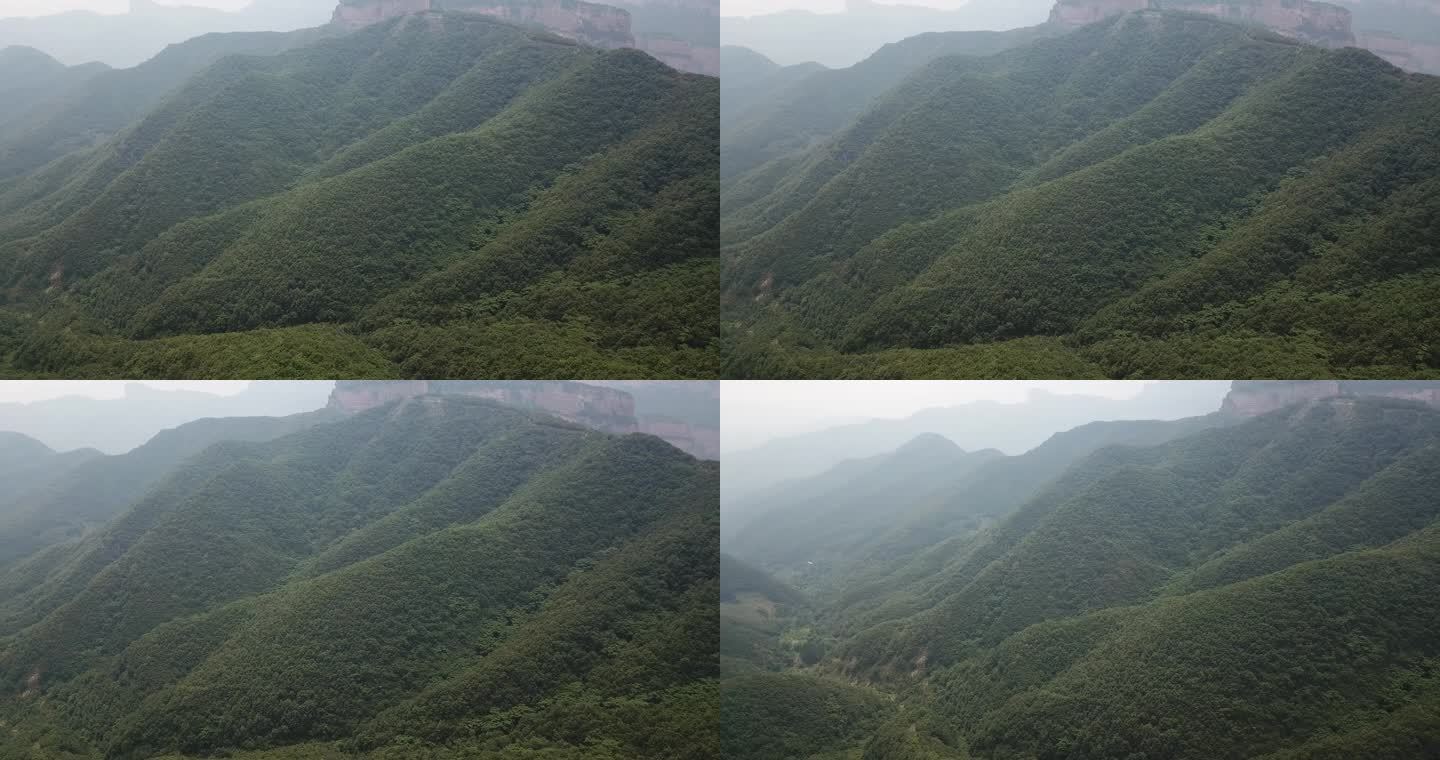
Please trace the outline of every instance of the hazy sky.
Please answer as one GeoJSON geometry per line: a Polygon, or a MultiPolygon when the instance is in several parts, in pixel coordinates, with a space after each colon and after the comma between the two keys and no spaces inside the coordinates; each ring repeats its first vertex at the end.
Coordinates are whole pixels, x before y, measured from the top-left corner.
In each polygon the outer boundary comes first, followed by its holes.
{"type": "Polygon", "coordinates": [[[860,420],[878,418],[902,419],[922,409],[951,406],[982,400],[1021,403],[1033,388],[1060,394],[1078,394],[1123,399],[1136,397],[1147,382],[1135,381],[726,381],[722,387],[722,450],[731,451],[752,447],[772,437],[812,431],[860,420]]]}
{"type": "MultiPolygon", "coordinates": [[[[45,15],[75,10],[87,10],[103,13],[123,13],[130,7],[130,0],[0,0],[0,17],[32,16],[45,15]]],[[[154,0],[163,5],[180,5],[199,6],[232,10],[240,8],[248,4],[249,0],[154,0]]]]}
{"type": "MultiPolygon", "coordinates": [[[[24,403],[68,396],[83,396],[100,399],[115,399],[124,397],[124,387],[137,381],[2,381],[0,385],[0,403],[24,403]]],[[[198,391],[224,396],[238,394],[250,385],[250,381],[145,381],[141,384],[161,389],[198,391]]]]}
{"type": "MultiPolygon", "coordinates": [[[[843,12],[846,4],[845,0],[720,0],[722,16],[751,16],[768,14],[788,10],[806,10],[819,13],[836,13],[843,12]]],[[[964,5],[966,0],[874,0],[884,4],[898,4],[946,9],[955,9],[964,5]]]]}

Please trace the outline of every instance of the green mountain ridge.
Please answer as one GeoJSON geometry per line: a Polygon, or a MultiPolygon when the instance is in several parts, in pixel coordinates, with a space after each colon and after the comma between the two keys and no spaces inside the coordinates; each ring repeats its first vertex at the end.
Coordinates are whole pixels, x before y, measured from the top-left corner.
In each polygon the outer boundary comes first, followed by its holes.
{"type": "Polygon", "coordinates": [[[1391,399],[1342,397],[1310,401],[1246,420],[1198,426],[1157,441],[1094,449],[991,528],[959,533],[919,554],[902,570],[839,574],[815,584],[813,635],[829,641],[824,659],[804,667],[729,675],[722,686],[722,709],[737,722],[722,739],[735,758],[852,757],[879,760],[934,758],[1264,758],[1424,757],[1438,745],[1435,624],[1440,614],[1429,591],[1440,568],[1440,511],[1433,496],[1440,467],[1440,411],[1421,404],[1391,399]],[[832,719],[840,708],[854,711],[844,722],[832,719]],[[785,744],[806,736],[803,752],[785,744]]]}
{"type": "MultiPolygon", "coordinates": [[[[1433,281],[1433,194],[1440,86],[1434,77],[1406,74],[1363,51],[1312,48],[1261,30],[1183,13],[1149,11],[1128,15],[985,57],[951,55],[934,58],[814,132],[790,118],[729,129],[721,142],[740,147],[734,169],[723,181],[722,226],[728,374],[733,376],[1204,377],[1426,377],[1438,366],[1421,335],[1431,327],[1423,313],[1433,281]]],[[[822,108],[800,106],[797,116],[821,118],[822,108]]],[[[834,75],[854,78],[868,62],[834,75]]]]}
{"type": "Polygon", "coordinates": [[[700,462],[650,435],[609,436],[541,415],[467,398],[427,395],[305,428],[270,441],[225,443],[191,459],[106,526],[65,547],[33,592],[9,601],[21,610],[0,627],[1,755],[19,758],[148,758],[235,753],[294,758],[369,757],[715,757],[716,641],[713,606],[718,592],[717,464],[700,462]]]}
{"type": "MultiPolygon", "coordinates": [[[[208,52],[224,45],[260,55],[229,56],[191,71],[163,56],[145,65],[186,82],[117,137],[0,185],[1,372],[22,376],[312,377],[715,376],[715,310],[705,309],[719,272],[713,238],[716,80],[678,73],[634,50],[601,51],[470,13],[409,15],[340,36],[334,28],[267,36],[274,50],[246,50],[248,36],[218,35],[186,43],[208,52]]],[[[11,146],[16,155],[36,156],[36,148],[11,146]]]]}

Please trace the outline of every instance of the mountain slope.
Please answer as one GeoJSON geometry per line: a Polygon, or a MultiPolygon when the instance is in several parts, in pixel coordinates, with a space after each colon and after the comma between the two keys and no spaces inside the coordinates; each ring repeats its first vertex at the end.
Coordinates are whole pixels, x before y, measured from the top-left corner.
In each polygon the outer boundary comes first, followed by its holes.
{"type": "Polygon", "coordinates": [[[90,153],[73,155],[16,184],[14,206],[0,205],[0,228],[13,219],[15,232],[0,250],[13,336],[3,350],[13,374],[229,376],[713,376],[714,310],[699,308],[713,293],[717,271],[713,235],[716,81],[676,72],[635,50],[602,51],[465,12],[413,14],[274,55],[224,58],[199,74],[133,127],[90,153]],[[513,350],[523,333],[528,352],[513,350]]]}
{"type": "MultiPolygon", "coordinates": [[[[330,415],[324,411],[281,418],[269,417],[204,419],[161,432],[145,444],[125,454],[106,457],[83,451],[57,456],[54,461],[66,469],[47,478],[34,471],[16,473],[23,487],[16,492],[11,513],[0,518],[0,566],[23,559],[48,546],[76,539],[103,524],[174,472],[187,459],[222,441],[266,441],[326,420],[330,415]]],[[[5,599],[0,608],[8,607],[14,599],[5,599]]]]}
{"type": "MultiPolygon", "coordinates": [[[[1431,633],[1440,615],[1429,589],[1440,569],[1440,506],[1433,497],[1439,463],[1440,411],[1433,406],[1381,398],[1329,396],[1220,426],[1198,427],[1168,441],[1105,448],[1077,460],[1058,478],[997,525],[961,539],[946,562],[912,564],[906,583],[885,585],[845,582],[817,603],[818,635],[832,641],[824,659],[787,677],[857,683],[883,695],[854,725],[862,727],[831,745],[872,759],[931,758],[1344,757],[1346,752],[1389,758],[1425,756],[1435,745],[1437,643],[1431,633]]],[[[792,733],[827,730],[819,712],[827,697],[818,692],[791,694],[792,733]]],[[[771,708],[753,686],[736,681],[737,697],[756,716],[771,708]]],[[[737,758],[775,757],[761,746],[737,752],[737,758]]]]}
{"type": "Polygon", "coordinates": [[[1415,376],[1433,372],[1438,364],[1418,336],[1428,325],[1420,307],[1433,284],[1432,209],[1440,86],[1434,78],[1405,74],[1363,51],[1314,49],[1262,30],[1176,12],[1145,11],[1115,18],[988,58],[942,57],[906,79],[818,146],[785,155],[727,183],[724,210],[725,300],[735,325],[729,371],[739,375],[927,375],[946,371],[978,376],[1415,376]],[[1378,327],[1363,332],[1347,328],[1361,321],[1378,327]]]}
{"type": "Polygon", "coordinates": [[[11,685],[0,708],[12,730],[0,742],[8,757],[138,758],[250,748],[300,757],[392,757],[422,739],[441,753],[500,758],[543,747],[556,757],[667,756],[680,748],[713,758],[716,668],[713,604],[718,591],[717,469],[648,436],[608,437],[550,418],[467,398],[424,395],[265,442],[210,448],[107,527],[79,543],[45,582],[60,602],[34,623],[0,639],[0,670],[11,685]]]}

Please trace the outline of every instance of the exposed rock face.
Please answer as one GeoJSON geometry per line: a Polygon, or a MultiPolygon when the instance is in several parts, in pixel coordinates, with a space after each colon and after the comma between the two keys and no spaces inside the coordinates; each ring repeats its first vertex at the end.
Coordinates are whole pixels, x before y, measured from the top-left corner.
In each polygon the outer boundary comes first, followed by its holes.
{"type": "Polygon", "coordinates": [[[1086,25],[1119,14],[1149,9],[1177,10],[1214,16],[1229,20],[1263,25],[1281,34],[1324,46],[1341,47],[1355,44],[1350,11],[1336,5],[1307,0],[1126,0],[1059,0],[1051,15],[1051,22],[1069,27],[1086,25]]]}
{"type": "Polygon", "coordinates": [[[631,19],[628,12],[614,7],[575,0],[433,0],[438,9],[460,11],[489,16],[513,23],[538,25],[557,35],[602,48],[618,48],[635,47],[635,42],[631,32],[631,19]]]}
{"type": "MultiPolygon", "coordinates": [[[[348,0],[336,9],[332,23],[352,30],[400,16],[433,11],[456,11],[479,14],[522,25],[538,25],[557,35],[589,45],[608,49],[627,48],[640,49],[678,70],[715,76],[719,73],[719,51],[717,47],[697,46],[685,41],[660,35],[647,35],[637,40],[633,34],[630,13],[622,9],[581,0],[348,0]]],[[[641,0],[633,5],[652,5],[689,11],[700,10],[718,15],[718,4],[712,0],[641,0]]]]}
{"type": "Polygon", "coordinates": [[[1059,0],[1051,11],[1050,23],[1068,27],[1078,27],[1092,24],[1112,16],[1151,8],[1151,0],[1059,0]]]}
{"type": "Polygon", "coordinates": [[[602,48],[635,47],[629,13],[618,8],[576,0],[349,0],[338,7],[333,18],[333,23],[352,29],[363,27],[399,16],[432,11],[457,11],[485,15],[513,23],[538,25],[559,36],[602,48]]]}
{"type": "Polygon", "coordinates": [[[1418,401],[1440,408],[1440,382],[1408,381],[1235,381],[1221,408],[1223,413],[1249,417],[1263,414],[1295,404],[1329,398],[1383,397],[1418,401]]]}
{"type": "Polygon", "coordinates": [[[328,407],[349,413],[357,413],[399,400],[428,395],[460,395],[489,399],[505,405],[543,412],[579,425],[611,434],[643,433],[656,436],[699,458],[719,459],[719,430],[692,426],[681,421],[659,418],[637,419],[634,398],[624,391],[578,382],[545,381],[338,381],[328,407]]]}
{"type": "Polygon", "coordinates": [[[623,434],[639,432],[633,398],[621,391],[571,382],[431,381],[338,381],[328,406],[350,413],[360,412],[395,401],[430,394],[462,395],[490,399],[506,405],[541,411],[571,422],[608,433],[623,434]]]}
{"type": "Polygon", "coordinates": [[[356,29],[399,16],[432,10],[432,0],[367,0],[366,2],[342,3],[335,10],[332,23],[351,29],[356,29]]]}
{"type": "Polygon", "coordinates": [[[366,382],[354,381],[342,381],[337,383],[329,401],[329,407],[351,413],[356,413],[381,406],[394,401],[428,393],[428,383],[423,381],[366,382]]]}

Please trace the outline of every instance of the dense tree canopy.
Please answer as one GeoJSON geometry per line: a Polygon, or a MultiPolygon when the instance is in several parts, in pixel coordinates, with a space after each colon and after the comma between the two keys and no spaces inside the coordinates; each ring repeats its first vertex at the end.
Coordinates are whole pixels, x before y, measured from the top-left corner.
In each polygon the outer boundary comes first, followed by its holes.
{"type": "Polygon", "coordinates": [[[718,84],[713,78],[682,74],[635,50],[603,51],[473,14],[436,13],[403,17],[344,35],[333,28],[275,35],[211,35],[134,69],[92,77],[86,86],[105,84],[127,103],[87,133],[116,136],[72,153],[65,134],[40,116],[84,122],[88,91],[34,109],[36,120],[8,139],[0,126],[0,158],[48,156],[0,182],[0,376],[219,377],[708,377],[719,372],[716,355],[718,84]]]}
{"type": "Polygon", "coordinates": [[[832,80],[840,109],[797,100],[756,104],[723,128],[722,232],[728,375],[782,377],[1430,377],[1440,371],[1433,341],[1437,267],[1440,78],[1404,73],[1365,51],[1312,48],[1261,30],[1183,13],[1153,11],[1122,16],[1068,34],[994,52],[956,35],[944,50],[925,50],[907,40],[912,66],[898,68],[881,55],[851,69],[810,74],[813,93],[832,80]]]}
{"type": "MultiPolygon", "coordinates": [[[[304,415],[257,428],[251,420],[210,432],[224,441],[193,455],[194,441],[160,440],[127,456],[106,458],[108,471],[77,463],[68,473],[73,482],[98,490],[128,468],[141,469],[149,487],[129,486],[124,508],[92,495],[82,528],[0,567],[0,754],[7,758],[119,760],[232,755],[260,758],[716,758],[719,660],[714,605],[719,594],[718,469],[650,436],[600,434],[556,419],[470,397],[420,396],[347,417],[304,415]],[[154,447],[193,450],[177,463],[154,447]]],[[[59,455],[36,449],[31,473],[59,455]]],[[[196,440],[207,432],[181,429],[176,435],[196,440]]]]}
{"type": "MultiPolygon", "coordinates": [[[[722,647],[727,646],[721,708],[745,728],[721,739],[740,757],[862,758],[866,760],[1236,758],[1426,757],[1440,747],[1440,640],[1434,635],[1440,616],[1433,590],[1440,576],[1440,410],[1411,401],[1339,396],[1248,418],[1228,413],[1148,427],[1135,422],[1087,426],[1091,445],[1048,445],[1023,456],[1003,458],[944,488],[946,495],[870,497],[902,530],[845,546],[848,560],[816,569],[761,541],[726,541],[751,564],[733,572],[734,601],[721,600],[722,647]],[[805,583],[806,605],[785,607],[762,603],[782,585],[763,571],[805,583]],[[1016,471],[1040,481],[1017,493],[1016,471]],[[976,524],[972,516],[982,507],[997,519],[976,524]]],[[[802,500],[770,509],[815,509],[802,500]]]]}

